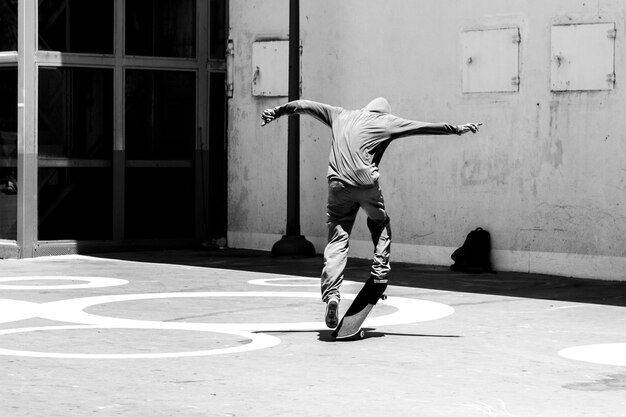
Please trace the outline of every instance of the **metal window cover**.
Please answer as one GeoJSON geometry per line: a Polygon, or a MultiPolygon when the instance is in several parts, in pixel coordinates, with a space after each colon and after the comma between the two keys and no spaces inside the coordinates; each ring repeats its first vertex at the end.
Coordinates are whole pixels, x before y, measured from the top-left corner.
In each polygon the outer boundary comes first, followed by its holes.
{"type": "Polygon", "coordinates": [[[253,43],[252,60],[252,91],[254,96],[288,96],[289,64],[289,41],[258,41],[253,43]]]}
{"type": "Polygon", "coordinates": [[[462,92],[467,93],[492,92],[517,92],[519,88],[519,49],[520,37],[519,28],[501,28],[497,29],[487,29],[469,30],[462,32],[461,46],[462,50],[462,92]]]}
{"type": "Polygon", "coordinates": [[[610,90],[614,88],[614,67],[615,23],[589,23],[585,24],[552,25],[551,36],[551,91],[573,91],[610,90]]]}

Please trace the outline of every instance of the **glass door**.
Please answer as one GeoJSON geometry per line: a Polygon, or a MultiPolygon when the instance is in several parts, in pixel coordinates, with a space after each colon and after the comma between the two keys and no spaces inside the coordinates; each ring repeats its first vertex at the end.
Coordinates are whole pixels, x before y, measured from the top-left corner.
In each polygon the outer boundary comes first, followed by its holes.
{"type": "Polygon", "coordinates": [[[114,78],[115,0],[38,0],[38,57],[37,144],[38,158],[37,189],[38,241],[76,240],[108,240],[112,238],[113,213],[112,209],[113,189],[112,161],[114,138],[114,78]]]}
{"type": "Polygon", "coordinates": [[[112,238],[112,203],[113,191],[112,184],[113,120],[113,70],[108,68],[40,67],[39,72],[38,153],[39,157],[38,182],[38,240],[107,240],[112,238]]]}
{"type": "Polygon", "coordinates": [[[17,124],[18,120],[16,103],[17,97],[17,68],[6,68],[0,67],[0,239],[17,240],[17,195],[18,191],[17,184],[17,124]]]}
{"type": "Polygon", "coordinates": [[[195,222],[195,183],[194,160],[196,142],[197,120],[196,113],[197,46],[196,32],[197,12],[196,0],[126,0],[125,55],[135,66],[125,69],[124,138],[125,170],[125,238],[131,239],[176,238],[193,238],[195,222]]]}
{"type": "Polygon", "coordinates": [[[194,159],[196,132],[196,73],[191,71],[128,69],[126,73],[125,136],[126,173],[125,236],[129,239],[168,238],[192,238],[194,234],[194,204],[195,198],[194,159]]]}
{"type": "Polygon", "coordinates": [[[17,0],[5,0],[0,3],[0,240],[17,241],[18,202],[17,169],[17,158],[18,114],[17,110],[18,88],[17,52],[18,46],[18,9],[17,0]]]}
{"type": "Polygon", "coordinates": [[[225,53],[227,0],[45,0],[29,1],[5,0],[0,2],[0,257],[6,256],[6,239],[12,246],[10,256],[25,257],[86,252],[136,244],[162,247],[203,242],[226,234],[225,115],[225,53]]]}

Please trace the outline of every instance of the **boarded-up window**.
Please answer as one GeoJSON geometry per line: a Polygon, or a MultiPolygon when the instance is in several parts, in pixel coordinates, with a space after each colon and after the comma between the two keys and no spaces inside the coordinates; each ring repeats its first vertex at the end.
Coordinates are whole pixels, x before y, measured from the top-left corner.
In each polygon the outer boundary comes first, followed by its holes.
{"type": "Polygon", "coordinates": [[[462,47],[462,63],[463,81],[462,92],[467,93],[490,92],[516,92],[519,88],[519,49],[520,37],[518,28],[505,28],[500,29],[470,30],[463,32],[461,41],[462,47]]]}
{"type": "Polygon", "coordinates": [[[603,23],[601,24],[577,24],[552,26],[551,37],[551,91],[608,90],[613,89],[615,80],[614,67],[615,23],[603,23]]]}
{"type": "Polygon", "coordinates": [[[289,41],[261,41],[253,43],[252,66],[252,77],[253,81],[252,85],[253,95],[258,96],[288,96],[289,64],[289,41]]]}

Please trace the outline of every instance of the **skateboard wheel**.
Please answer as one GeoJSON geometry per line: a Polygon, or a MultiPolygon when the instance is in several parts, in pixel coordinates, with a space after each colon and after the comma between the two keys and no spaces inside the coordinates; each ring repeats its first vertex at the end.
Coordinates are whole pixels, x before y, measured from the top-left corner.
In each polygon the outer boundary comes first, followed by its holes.
{"type": "Polygon", "coordinates": [[[387,299],[387,295],[386,294],[382,294],[380,298],[381,300],[385,300],[387,299]]]}
{"type": "Polygon", "coordinates": [[[362,329],[359,333],[359,338],[362,339],[363,339],[365,335],[365,331],[363,330],[362,329]]]}

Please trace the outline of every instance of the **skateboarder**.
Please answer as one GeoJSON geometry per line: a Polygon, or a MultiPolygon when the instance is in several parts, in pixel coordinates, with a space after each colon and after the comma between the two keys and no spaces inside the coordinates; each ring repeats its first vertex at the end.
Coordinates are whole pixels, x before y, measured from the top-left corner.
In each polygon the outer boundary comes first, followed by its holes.
{"type": "Polygon", "coordinates": [[[340,299],[340,289],[348,256],[349,238],[359,207],[367,213],[367,223],[375,249],[369,278],[378,283],[386,284],[390,266],[389,262],[391,237],[390,221],[379,185],[379,172],[378,167],[384,152],[393,139],[415,135],[461,135],[468,132],[477,133],[479,122],[457,125],[411,121],[392,115],[390,106],[386,98],[380,97],[373,100],[364,108],[357,110],[347,110],[342,108],[308,100],[295,100],[274,108],[264,110],[261,116],[262,126],[284,115],[303,114],[313,116],[332,129],[332,137],[328,171],[328,196],[327,209],[328,243],[324,252],[324,266],[321,278],[322,301],[326,303],[325,323],[330,329],[338,325],[338,307],[340,299]]]}

